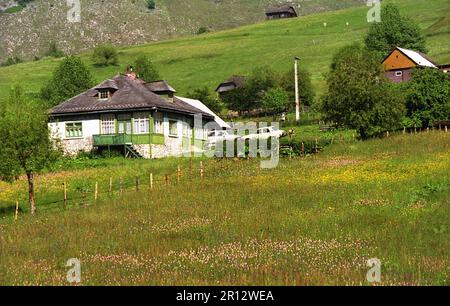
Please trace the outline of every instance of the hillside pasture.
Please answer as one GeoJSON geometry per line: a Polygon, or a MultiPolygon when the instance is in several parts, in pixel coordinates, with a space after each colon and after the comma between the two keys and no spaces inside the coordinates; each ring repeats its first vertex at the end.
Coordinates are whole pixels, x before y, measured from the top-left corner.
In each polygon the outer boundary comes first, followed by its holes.
{"type": "MultiPolygon", "coordinates": [[[[125,66],[131,63],[141,54],[146,54],[153,59],[162,76],[176,88],[179,94],[184,95],[194,88],[207,85],[212,91],[220,83],[234,74],[248,75],[257,66],[268,65],[279,71],[287,71],[293,63],[294,56],[302,57],[301,64],[311,72],[313,84],[320,95],[325,89],[324,75],[328,70],[333,54],[344,45],[362,40],[369,26],[366,19],[368,8],[364,6],[337,11],[315,14],[287,20],[270,21],[220,32],[153,43],[120,49],[119,66],[99,68],[92,65],[90,52],[81,54],[83,61],[88,64],[93,74],[98,82],[124,72],[125,66]]],[[[447,13],[450,9],[448,0],[396,0],[390,1],[398,4],[402,13],[411,17],[420,25],[427,37],[427,42],[431,57],[440,63],[450,62],[450,49],[447,13]]],[[[51,78],[51,74],[61,59],[44,59],[0,68],[0,102],[8,97],[9,88],[15,84],[21,84],[30,95],[35,95],[45,83],[51,78]]]]}
{"type": "MultiPolygon", "coordinates": [[[[65,179],[70,187],[83,182],[92,188],[84,202],[71,205],[64,210],[61,206],[46,210],[44,204],[47,199],[38,196],[38,216],[32,217],[24,210],[14,222],[14,210],[4,214],[0,220],[0,284],[66,285],[67,260],[75,257],[82,261],[82,285],[366,285],[367,259],[378,258],[382,261],[382,285],[448,285],[450,274],[450,222],[450,133],[435,132],[412,134],[352,143],[334,143],[319,154],[303,158],[282,159],[278,168],[271,170],[261,170],[259,160],[244,160],[222,159],[204,160],[205,176],[202,181],[199,174],[199,160],[194,160],[193,175],[189,176],[189,160],[134,161],[120,160],[99,162],[70,170],[44,175],[38,179],[38,187],[42,181],[52,190],[51,196],[62,197],[61,184],[65,179]],[[175,172],[178,164],[184,172],[178,184],[173,176],[168,187],[163,181],[158,182],[153,190],[143,187],[137,192],[133,188],[133,175],[154,172],[161,179],[163,175],[175,172]],[[108,177],[129,177],[129,189],[120,194],[115,187],[114,196],[101,192],[96,204],[93,199],[92,187],[98,179],[102,191],[108,190],[108,177]]],[[[24,182],[20,181],[14,185],[3,185],[0,194],[3,200],[15,189],[25,193],[24,182]]]]}

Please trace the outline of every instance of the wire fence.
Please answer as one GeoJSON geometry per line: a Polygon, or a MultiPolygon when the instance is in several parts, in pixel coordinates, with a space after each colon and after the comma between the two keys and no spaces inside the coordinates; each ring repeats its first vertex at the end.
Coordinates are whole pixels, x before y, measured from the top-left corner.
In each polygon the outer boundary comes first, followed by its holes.
{"type": "MultiPolygon", "coordinates": [[[[147,175],[123,176],[110,176],[109,179],[93,180],[89,180],[82,184],[76,184],[73,186],[65,181],[61,183],[59,190],[57,191],[46,192],[45,183],[36,186],[37,191],[35,195],[35,200],[38,205],[39,212],[62,210],[78,207],[87,206],[94,204],[101,200],[108,199],[117,199],[124,194],[132,192],[148,192],[155,191],[163,187],[165,188],[179,184],[186,181],[197,181],[205,178],[205,163],[201,161],[198,167],[194,167],[192,163],[186,168],[178,166],[176,170],[163,174],[156,175],[149,170],[147,175]]],[[[19,214],[25,211],[20,207],[25,204],[25,199],[16,201],[14,213],[16,221],[19,214]]]]}
{"type": "MultiPolygon", "coordinates": [[[[184,181],[193,181],[206,178],[206,162],[202,161],[194,165],[193,160],[190,159],[189,164],[183,168],[179,166],[173,171],[162,174],[160,173],[156,174],[149,170],[138,175],[129,176],[123,175],[112,175],[108,177],[103,177],[99,179],[86,179],[84,183],[71,184],[61,179],[61,187],[57,188],[46,188],[44,180],[35,186],[35,199],[38,206],[38,210],[44,212],[49,211],[62,210],[94,204],[106,198],[111,199],[117,199],[125,193],[157,190],[162,187],[175,186],[184,181]]],[[[388,138],[394,135],[415,135],[420,133],[441,132],[448,133],[448,127],[445,126],[435,129],[430,128],[422,129],[415,128],[392,132],[386,132],[384,136],[388,138]]],[[[23,208],[28,201],[23,197],[17,199],[13,211],[16,220],[19,214],[25,212],[23,208]]],[[[322,147],[320,144],[320,139],[316,138],[312,145],[312,153],[318,153],[322,147]]],[[[227,168],[222,165],[217,169],[212,169],[215,167],[209,167],[208,174],[212,173],[217,174],[217,170],[224,172],[227,168]]],[[[299,152],[304,152],[298,157],[306,157],[305,145],[303,142],[299,152]]],[[[9,214],[11,209],[4,209],[0,214],[9,214]]],[[[356,141],[355,136],[353,136],[353,141],[356,141]]],[[[243,157],[236,160],[242,161],[243,157]]],[[[283,151],[283,145],[280,150],[283,151]]]]}

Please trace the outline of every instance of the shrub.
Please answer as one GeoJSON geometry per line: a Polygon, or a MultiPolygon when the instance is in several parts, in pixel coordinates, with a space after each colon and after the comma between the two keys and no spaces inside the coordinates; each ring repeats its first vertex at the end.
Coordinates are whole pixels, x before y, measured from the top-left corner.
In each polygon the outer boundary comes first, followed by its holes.
{"type": "MultiPolygon", "coordinates": [[[[315,92],[311,80],[311,75],[305,68],[300,68],[298,72],[299,82],[299,93],[300,101],[302,106],[309,106],[313,105],[315,96],[315,92]]],[[[290,101],[295,101],[295,84],[294,77],[295,75],[294,68],[288,71],[288,72],[281,76],[281,82],[280,86],[288,92],[290,101]]]]}
{"type": "Polygon", "coordinates": [[[407,115],[404,121],[404,127],[411,127],[416,126],[419,127],[429,127],[435,122],[450,119],[450,79],[449,75],[442,73],[439,69],[423,68],[418,68],[413,71],[412,80],[404,85],[406,96],[406,101],[407,115]]]}
{"type": "Polygon", "coordinates": [[[223,110],[223,105],[220,100],[216,97],[216,95],[210,92],[208,88],[209,87],[203,86],[205,87],[198,88],[193,90],[193,92],[188,93],[188,97],[198,100],[202,102],[215,113],[219,113],[223,110]]]}
{"type": "Polygon", "coordinates": [[[111,45],[102,45],[95,48],[92,56],[92,60],[94,63],[94,65],[101,66],[107,66],[114,65],[112,66],[118,65],[118,53],[115,47],[111,45]]]}
{"type": "Polygon", "coordinates": [[[210,31],[208,27],[203,26],[198,29],[196,34],[199,35],[207,33],[211,32],[210,31]]]}
{"type": "Polygon", "coordinates": [[[136,72],[139,78],[147,82],[150,82],[155,81],[160,79],[160,77],[159,73],[150,58],[144,55],[142,55],[136,60],[135,65],[136,72]]]}
{"type": "Polygon", "coordinates": [[[262,105],[265,111],[270,114],[273,114],[275,122],[276,115],[288,110],[290,105],[288,93],[283,89],[278,87],[276,88],[272,88],[268,90],[265,94],[264,98],[262,100],[262,105]]]}
{"type": "Polygon", "coordinates": [[[20,63],[23,61],[17,56],[15,56],[13,57],[8,58],[5,62],[0,65],[2,66],[9,66],[20,63]]]}
{"type": "Polygon", "coordinates": [[[272,88],[281,87],[280,82],[280,75],[267,66],[263,66],[254,69],[250,76],[247,79],[243,87],[227,92],[222,95],[222,100],[227,107],[231,110],[243,112],[244,111],[249,111],[258,109],[263,107],[262,102],[266,92],[272,88]]]}
{"type": "Polygon", "coordinates": [[[54,42],[52,42],[49,47],[49,49],[45,55],[50,57],[59,58],[64,57],[64,52],[58,49],[57,44],[54,42]]]}
{"type": "Polygon", "coordinates": [[[156,8],[156,4],[154,0],[148,0],[147,3],[147,5],[148,9],[152,10],[156,8]]]}

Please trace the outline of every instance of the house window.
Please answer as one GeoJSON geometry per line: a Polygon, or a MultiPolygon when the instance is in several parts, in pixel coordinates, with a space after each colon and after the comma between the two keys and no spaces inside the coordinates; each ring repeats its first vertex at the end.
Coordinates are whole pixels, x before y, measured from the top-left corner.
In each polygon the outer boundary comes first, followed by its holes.
{"type": "Polygon", "coordinates": [[[101,132],[104,136],[105,135],[115,134],[115,119],[114,115],[105,115],[107,116],[102,116],[101,123],[101,132]]]}
{"type": "Polygon", "coordinates": [[[78,122],[74,123],[66,123],[66,138],[79,138],[83,137],[82,127],[82,123],[81,122],[78,122]]]}
{"type": "Polygon", "coordinates": [[[196,126],[195,131],[195,139],[199,139],[203,140],[207,139],[208,133],[208,131],[206,129],[202,128],[197,128],[196,126]]]}
{"type": "Polygon", "coordinates": [[[178,121],[174,120],[169,120],[169,135],[171,136],[178,137],[178,121]]]}
{"type": "Polygon", "coordinates": [[[403,76],[403,72],[401,71],[396,71],[395,74],[396,77],[400,77],[403,76]]]}
{"type": "Polygon", "coordinates": [[[155,113],[154,116],[154,133],[159,134],[164,134],[164,129],[163,114],[161,113],[155,113]]]}
{"type": "Polygon", "coordinates": [[[99,99],[102,100],[108,100],[109,98],[109,91],[107,90],[101,90],[99,93],[99,99]]]}
{"type": "Polygon", "coordinates": [[[192,137],[192,129],[189,124],[188,122],[183,122],[183,137],[190,138],[192,137]]]}
{"type": "Polygon", "coordinates": [[[134,133],[137,134],[148,134],[150,131],[149,126],[150,128],[150,125],[149,114],[145,113],[143,113],[135,116],[134,121],[134,133]]]}

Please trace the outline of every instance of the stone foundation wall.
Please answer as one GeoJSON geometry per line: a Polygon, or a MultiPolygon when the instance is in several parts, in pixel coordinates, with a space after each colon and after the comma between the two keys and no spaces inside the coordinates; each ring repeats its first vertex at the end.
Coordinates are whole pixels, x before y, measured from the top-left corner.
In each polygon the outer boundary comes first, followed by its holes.
{"type": "Polygon", "coordinates": [[[93,150],[93,139],[94,138],[90,137],[89,138],[71,139],[66,139],[61,141],[61,142],[63,149],[64,154],[70,156],[75,156],[81,152],[89,152],[93,150]]]}
{"type": "MultiPolygon", "coordinates": [[[[179,157],[186,153],[182,146],[182,145],[177,146],[173,145],[170,146],[166,145],[158,145],[152,144],[150,152],[150,145],[133,145],[134,149],[145,158],[148,159],[153,158],[151,159],[156,159],[170,157],[179,157]]],[[[186,151],[191,152],[199,152],[199,149],[196,149],[193,145],[186,151]]]]}

